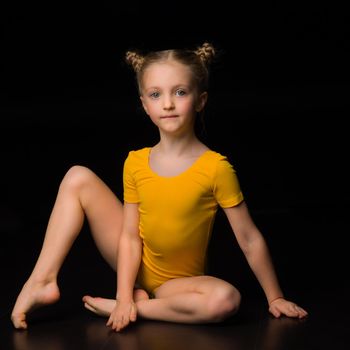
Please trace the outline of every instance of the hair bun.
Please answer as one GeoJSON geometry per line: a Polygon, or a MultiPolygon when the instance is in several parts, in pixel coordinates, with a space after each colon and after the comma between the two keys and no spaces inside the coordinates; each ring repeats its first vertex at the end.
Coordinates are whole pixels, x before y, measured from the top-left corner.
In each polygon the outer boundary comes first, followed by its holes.
{"type": "Polygon", "coordinates": [[[197,48],[198,49],[194,51],[197,56],[199,57],[203,64],[208,65],[211,63],[215,55],[215,50],[212,44],[205,42],[202,46],[197,48]]]}
{"type": "Polygon", "coordinates": [[[135,72],[138,73],[141,69],[144,61],[144,57],[134,51],[127,51],[125,57],[126,62],[130,65],[131,65],[135,72]]]}

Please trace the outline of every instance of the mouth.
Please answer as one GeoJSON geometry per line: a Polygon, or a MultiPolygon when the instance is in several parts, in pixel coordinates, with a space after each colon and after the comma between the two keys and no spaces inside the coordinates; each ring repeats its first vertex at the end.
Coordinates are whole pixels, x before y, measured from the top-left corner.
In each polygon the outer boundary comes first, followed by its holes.
{"type": "Polygon", "coordinates": [[[179,116],[177,115],[170,115],[166,116],[162,116],[159,118],[164,119],[171,119],[176,118],[179,116]]]}

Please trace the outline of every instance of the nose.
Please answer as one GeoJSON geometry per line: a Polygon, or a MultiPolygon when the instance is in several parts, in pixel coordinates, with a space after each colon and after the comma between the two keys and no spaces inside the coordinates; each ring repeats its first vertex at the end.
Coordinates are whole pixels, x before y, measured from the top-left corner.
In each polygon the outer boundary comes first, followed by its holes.
{"type": "Polygon", "coordinates": [[[163,101],[163,109],[166,110],[170,110],[174,109],[175,105],[174,106],[174,102],[171,95],[165,95],[163,101]]]}

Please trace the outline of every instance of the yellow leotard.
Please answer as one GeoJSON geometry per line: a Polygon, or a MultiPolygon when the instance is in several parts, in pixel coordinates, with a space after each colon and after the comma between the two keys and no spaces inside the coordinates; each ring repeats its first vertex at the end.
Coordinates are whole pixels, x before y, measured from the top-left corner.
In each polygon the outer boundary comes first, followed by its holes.
{"type": "Polygon", "coordinates": [[[190,276],[204,275],[207,249],[218,205],[225,208],[237,205],[242,201],[243,197],[235,171],[225,156],[211,150],[206,151],[186,170],[178,175],[170,177],[159,176],[149,167],[149,156],[151,148],[147,147],[136,151],[129,152],[124,164],[123,182],[124,186],[124,201],[130,203],[138,203],[140,217],[139,232],[143,242],[142,260],[137,279],[137,283],[150,293],[169,279],[190,276]]]}

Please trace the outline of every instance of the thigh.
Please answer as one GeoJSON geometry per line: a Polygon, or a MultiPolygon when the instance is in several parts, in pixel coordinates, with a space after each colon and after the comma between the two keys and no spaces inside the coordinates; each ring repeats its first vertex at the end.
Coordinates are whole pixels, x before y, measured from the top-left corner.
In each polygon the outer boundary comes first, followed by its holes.
{"type": "Polygon", "coordinates": [[[104,258],[113,269],[116,269],[118,244],[122,225],[123,205],[112,191],[94,172],[87,168],[82,166],[75,166],[68,171],[66,179],[70,185],[78,191],[80,202],[89,224],[93,238],[100,252],[104,258]]]}
{"type": "Polygon", "coordinates": [[[223,291],[228,292],[235,293],[239,294],[238,290],[231,284],[221,279],[211,276],[206,275],[202,276],[197,276],[180,278],[172,279],[164,283],[154,291],[155,298],[165,298],[184,293],[195,293],[210,294],[223,291]]]}

